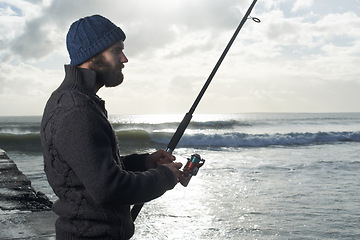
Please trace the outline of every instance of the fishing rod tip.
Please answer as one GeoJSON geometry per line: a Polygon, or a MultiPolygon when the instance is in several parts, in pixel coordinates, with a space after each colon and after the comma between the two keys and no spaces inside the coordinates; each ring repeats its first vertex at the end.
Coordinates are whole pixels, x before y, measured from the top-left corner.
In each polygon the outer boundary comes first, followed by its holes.
{"type": "Polygon", "coordinates": [[[247,19],[252,19],[254,22],[259,23],[262,21],[260,19],[256,17],[251,17],[251,16],[247,19]]]}

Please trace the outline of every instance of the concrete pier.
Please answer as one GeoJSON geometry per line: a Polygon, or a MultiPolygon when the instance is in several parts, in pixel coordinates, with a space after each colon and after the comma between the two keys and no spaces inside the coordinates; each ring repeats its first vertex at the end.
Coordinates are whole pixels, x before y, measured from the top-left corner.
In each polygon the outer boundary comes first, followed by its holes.
{"type": "Polygon", "coordinates": [[[31,181],[19,170],[14,162],[8,156],[4,150],[0,149],[0,239],[55,239],[55,226],[56,215],[50,211],[52,203],[45,194],[36,191],[31,185],[31,181]]]}

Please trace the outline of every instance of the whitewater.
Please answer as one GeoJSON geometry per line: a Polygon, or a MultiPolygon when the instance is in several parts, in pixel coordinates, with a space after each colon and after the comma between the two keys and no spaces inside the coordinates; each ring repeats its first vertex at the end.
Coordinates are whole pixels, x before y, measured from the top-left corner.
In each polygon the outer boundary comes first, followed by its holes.
{"type": "MultiPolygon", "coordinates": [[[[204,165],[186,188],[178,184],[173,191],[169,191],[161,197],[145,205],[136,222],[136,232],[133,239],[360,239],[360,113],[248,113],[244,114],[195,115],[174,153],[178,161],[185,163],[192,153],[199,153],[206,161],[204,165]]],[[[39,132],[41,116],[35,117],[0,117],[0,145],[31,180],[35,188],[46,193],[50,199],[57,200],[47,182],[43,170],[39,132]]],[[[119,141],[121,154],[151,152],[161,148],[165,149],[183,116],[179,115],[115,115],[109,117],[119,141]]]]}

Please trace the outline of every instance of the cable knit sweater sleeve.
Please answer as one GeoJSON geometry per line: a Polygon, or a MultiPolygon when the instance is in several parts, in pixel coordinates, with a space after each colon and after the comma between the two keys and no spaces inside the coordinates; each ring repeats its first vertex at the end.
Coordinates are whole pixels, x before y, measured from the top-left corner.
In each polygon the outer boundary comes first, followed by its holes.
{"type": "Polygon", "coordinates": [[[126,170],[129,171],[144,171],[148,170],[145,167],[145,161],[146,157],[150,154],[130,154],[132,155],[122,156],[121,159],[122,161],[126,170]]]}
{"type": "Polygon", "coordinates": [[[160,196],[166,191],[174,187],[176,183],[171,172],[167,167],[161,166],[157,168],[142,172],[130,172],[123,169],[114,151],[116,141],[111,141],[114,136],[113,131],[110,125],[104,116],[99,113],[93,106],[84,106],[71,108],[58,123],[54,137],[53,143],[62,159],[65,159],[75,176],[71,176],[72,171],[65,174],[69,174],[69,185],[78,182],[85,187],[86,191],[97,204],[105,204],[111,202],[116,202],[122,204],[135,204],[149,201],[160,196]]]}

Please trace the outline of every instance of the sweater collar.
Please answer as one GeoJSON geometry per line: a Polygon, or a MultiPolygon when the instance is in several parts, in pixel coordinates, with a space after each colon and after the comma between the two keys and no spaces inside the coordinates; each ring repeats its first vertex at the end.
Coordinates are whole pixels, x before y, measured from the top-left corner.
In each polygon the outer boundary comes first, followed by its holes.
{"type": "Polygon", "coordinates": [[[100,106],[103,111],[104,114],[107,118],[107,112],[105,108],[105,103],[94,91],[95,86],[96,82],[96,72],[92,70],[89,69],[79,68],[75,66],[69,65],[65,65],[65,78],[60,88],[65,89],[75,89],[79,91],[84,92],[90,97],[100,106]]]}
{"type": "Polygon", "coordinates": [[[92,70],[89,69],[79,68],[75,66],[69,65],[65,65],[65,76],[64,83],[65,85],[70,87],[71,86],[74,88],[81,90],[86,90],[84,91],[90,92],[96,95],[94,92],[94,90],[96,82],[96,72],[92,70]]]}

